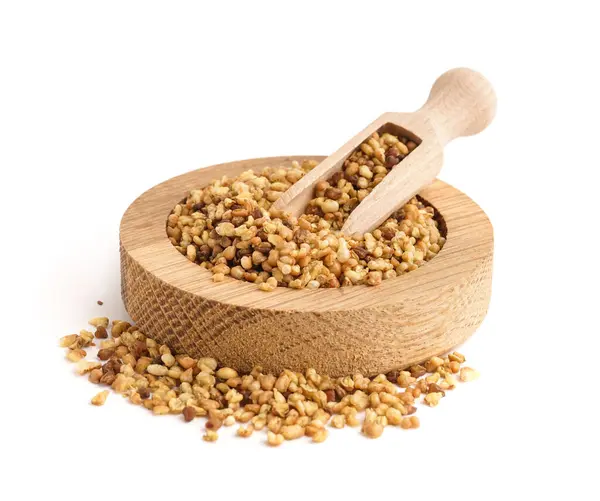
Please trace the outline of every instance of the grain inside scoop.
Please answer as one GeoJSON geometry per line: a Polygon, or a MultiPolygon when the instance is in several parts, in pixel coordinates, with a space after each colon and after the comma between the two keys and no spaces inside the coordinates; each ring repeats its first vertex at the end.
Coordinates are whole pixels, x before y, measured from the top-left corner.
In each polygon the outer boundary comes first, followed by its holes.
{"type": "Polygon", "coordinates": [[[120,230],[122,293],[126,308],[139,327],[156,340],[195,357],[210,356],[227,366],[246,372],[258,364],[275,373],[285,368],[303,371],[307,366],[334,377],[359,372],[370,376],[414,364],[454,348],[474,332],[485,317],[490,294],[493,246],[492,226],[483,211],[463,193],[435,178],[441,167],[443,146],[456,136],[476,134],[491,121],[496,106],[492,88],[482,76],[470,70],[460,69],[445,73],[434,84],[429,99],[422,109],[412,114],[386,113],[331,156],[274,157],[227,163],[197,170],[171,179],[147,191],[131,204],[123,217],[120,230]],[[279,205],[301,213],[311,195],[308,187],[331,175],[357,146],[374,132],[405,135],[419,145],[383,179],[347,218],[343,231],[361,234],[379,224],[416,192],[441,215],[447,242],[437,255],[417,270],[385,281],[374,287],[359,285],[330,289],[302,290],[280,287],[269,293],[259,291],[256,285],[226,276],[222,282],[214,283],[211,272],[186,259],[171,243],[166,233],[166,221],[174,206],[192,189],[202,187],[223,176],[234,177],[249,169],[259,171],[265,167],[290,167],[295,160],[312,159],[320,163],[280,198],[279,205]]]}

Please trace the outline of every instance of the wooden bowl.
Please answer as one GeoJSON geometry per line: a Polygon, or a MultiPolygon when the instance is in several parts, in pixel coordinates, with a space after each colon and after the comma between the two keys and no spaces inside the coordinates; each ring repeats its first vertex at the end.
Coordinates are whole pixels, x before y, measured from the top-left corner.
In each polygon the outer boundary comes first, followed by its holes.
{"type": "Polygon", "coordinates": [[[373,287],[361,285],[336,289],[298,290],[279,288],[272,292],[261,292],[256,285],[227,277],[224,282],[214,283],[210,272],[191,262],[169,242],[166,232],[166,220],[172,209],[188,192],[224,175],[233,176],[249,169],[261,170],[265,166],[289,166],[293,160],[313,159],[321,162],[322,156],[264,158],[232,162],[201,169],[173,178],[147,191],[131,204],[122,218],[120,233],[122,295],[127,311],[143,332],[156,340],[193,357],[211,356],[223,364],[245,372],[258,365],[275,374],[286,368],[298,371],[313,367],[322,374],[338,376],[355,374],[373,375],[415,364],[447,351],[465,341],[479,326],[486,314],[491,292],[493,233],[491,224],[482,209],[463,193],[438,179],[420,195],[441,213],[447,228],[447,241],[440,253],[421,268],[373,287]]]}

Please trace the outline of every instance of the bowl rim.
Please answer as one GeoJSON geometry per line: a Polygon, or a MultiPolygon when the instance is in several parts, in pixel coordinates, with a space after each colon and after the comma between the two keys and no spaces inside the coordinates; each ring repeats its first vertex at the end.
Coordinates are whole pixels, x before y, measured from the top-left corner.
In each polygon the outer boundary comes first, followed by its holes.
{"type": "Polygon", "coordinates": [[[172,245],[166,233],[166,220],[175,204],[194,188],[207,185],[211,181],[224,175],[231,176],[249,169],[261,169],[267,166],[290,166],[292,161],[312,160],[321,161],[325,156],[303,155],[258,158],[212,165],[171,178],[149,189],[132,202],[124,214],[120,226],[120,241],[122,250],[141,267],[164,284],[215,302],[253,309],[319,312],[353,310],[360,308],[382,308],[390,304],[418,302],[435,288],[455,287],[471,276],[473,271],[493,249],[493,228],[485,212],[465,194],[443,181],[437,180],[419,193],[440,212],[447,226],[447,240],[439,254],[425,265],[416,270],[373,287],[362,285],[332,289],[317,290],[278,288],[271,292],[260,291],[254,284],[227,277],[223,282],[214,283],[209,271],[191,262],[172,245]]]}

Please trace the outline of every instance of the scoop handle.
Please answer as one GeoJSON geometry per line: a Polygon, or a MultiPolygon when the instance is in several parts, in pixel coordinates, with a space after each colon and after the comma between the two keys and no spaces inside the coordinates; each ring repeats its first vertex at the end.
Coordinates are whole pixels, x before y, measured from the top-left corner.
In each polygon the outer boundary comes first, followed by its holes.
{"type": "Polygon", "coordinates": [[[476,71],[466,68],[455,68],[444,73],[434,82],[427,101],[417,113],[425,115],[431,122],[442,146],[458,137],[474,135],[485,129],[491,122],[495,115],[497,99],[493,87],[485,77],[476,71]]]}

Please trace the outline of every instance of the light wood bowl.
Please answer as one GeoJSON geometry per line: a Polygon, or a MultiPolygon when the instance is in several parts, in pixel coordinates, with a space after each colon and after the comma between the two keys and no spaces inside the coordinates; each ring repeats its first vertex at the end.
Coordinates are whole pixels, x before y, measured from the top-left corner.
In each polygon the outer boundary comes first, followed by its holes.
{"type": "Polygon", "coordinates": [[[169,242],[166,232],[166,220],[172,209],[188,192],[224,175],[233,176],[249,169],[259,170],[267,166],[289,166],[293,160],[324,160],[322,156],[264,158],[227,163],[197,170],[171,179],[149,190],[132,203],[123,216],[120,229],[122,296],[128,313],[146,334],[178,351],[194,357],[211,356],[223,364],[241,371],[250,371],[256,364],[276,373],[285,368],[302,371],[309,367],[329,376],[349,375],[359,372],[369,376],[412,365],[449,350],[465,341],[480,325],[486,314],[491,292],[493,241],[493,227],[482,209],[463,193],[438,179],[419,194],[440,212],[447,229],[447,242],[438,255],[419,269],[376,286],[357,286],[309,291],[278,288],[272,292],[261,292],[256,285],[227,277],[224,282],[214,283],[210,272],[191,262],[169,242]]]}

